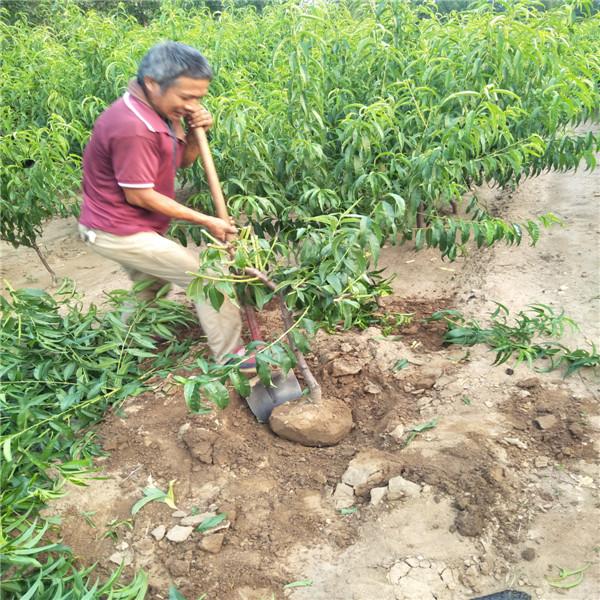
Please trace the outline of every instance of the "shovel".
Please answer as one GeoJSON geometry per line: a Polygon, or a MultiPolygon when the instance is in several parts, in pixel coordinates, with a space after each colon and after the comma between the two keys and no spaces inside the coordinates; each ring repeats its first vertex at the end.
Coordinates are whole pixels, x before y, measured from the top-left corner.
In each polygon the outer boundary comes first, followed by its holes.
{"type": "MultiPolygon", "coordinates": [[[[302,393],[299,382],[291,369],[285,376],[280,372],[271,374],[272,385],[267,387],[256,377],[250,381],[251,391],[247,401],[250,409],[260,423],[267,422],[274,408],[282,404],[301,397],[302,393]]],[[[200,149],[200,155],[215,208],[217,216],[229,223],[229,217],[225,200],[220,185],[208,143],[205,131],[201,128],[195,128],[194,132],[200,149]]],[[[252,307],[244,304],[243,308],[253,342],[262,339],[256,316],[252,307]]]]}

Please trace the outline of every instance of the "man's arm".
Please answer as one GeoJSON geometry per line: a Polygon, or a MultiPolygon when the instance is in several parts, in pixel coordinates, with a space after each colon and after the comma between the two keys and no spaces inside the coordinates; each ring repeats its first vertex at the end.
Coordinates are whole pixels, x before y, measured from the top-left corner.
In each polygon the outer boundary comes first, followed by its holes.
{"type": "Polygon", "coordinates": [[[221,219],[204,214],[182,205],[168,197],[158,192],[152,188],[127,188],[123,188],[126,200],[129,204],[162,214],[171,218],[185,220],[203,226],[215,237],[220,240],[224,241],[228,234],[235,234],[237,231],[235,226],[221,219]]]}

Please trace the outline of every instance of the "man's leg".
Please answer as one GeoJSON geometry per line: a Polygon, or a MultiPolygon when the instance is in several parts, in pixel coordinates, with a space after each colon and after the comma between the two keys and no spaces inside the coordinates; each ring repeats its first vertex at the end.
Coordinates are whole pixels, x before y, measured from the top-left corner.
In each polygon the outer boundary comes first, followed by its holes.
{"type": "MultiPolygon", "coordinates": [[[[120,263],[124,268],[139,272],[158,280],[169,282],[186,289],[193,277],[190,273],[198,272],[199,264],[198,257],[193,252],[171,240],[153,232],[143,232],[128,236],[117,236],[96,230],[93,237],[87,236],[87,241],[90,247],[99,254],[120,263]]],[[[239,309],[226,297],[220,310],[216,311],[208,302],[195,302],[196,310],[201,325],[206,335],[211,352],[218,361],[222,360],[223,356],[233,352],[241,346],[241,319],[239,309]]]]}

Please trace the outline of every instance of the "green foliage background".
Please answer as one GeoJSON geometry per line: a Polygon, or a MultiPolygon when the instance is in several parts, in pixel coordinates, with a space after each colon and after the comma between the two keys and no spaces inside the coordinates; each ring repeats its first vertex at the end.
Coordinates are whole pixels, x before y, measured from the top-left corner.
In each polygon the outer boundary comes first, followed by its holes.
{"type": "MultiPolygon", "coordinates": [[[[73,195],[79,180],[80,157],[97,115],[123,92],[145,50],[162,39],[180,40],[202,49],[216,70],[209,106],[216,116],[214,139],[217,165],[236,216],[243,212],[262,227],[276,218],[284,227],[299,216],[343,210],[350,206],[364,215],[388,199],[396,226],[411,231],[420,205],[430,221],[449,200],[457,200],[474,184],[493,180],[505,186],[547,168],[570,169],[583,158],[593,167],[598,137],[573,134],[569,127],[598,116],[600,72],[596,41],[600,35],[599,18],[588,1],[572,1],[542,12],[536,2],[475,2],[473,11],[441,13],[434,2],[346,1],[335,3],[275,3],[258,12],[255,7],[229,8],[214,16],[210,9],[185,0],[161,2],[159,7],[129,2],[107,12],[110,5],[67,1],[39,3],[39,11],[19,18],[18,3],[2,13],[2,104],[0,111],[2,181],[0,199],[3,216],[0,237],[16,245],[33,245],[46,218],[77,211],[73,195]],[[142,17],[134,14],[138,4],[149,12],[142,17]],[[48,14],[43,22],[27,22],[40,14],[48,14]],[[399,207],[391,193],[405,200],[399,207]]],[[[186,178],[202,183],[199,167],[186,178]]],[[[206,194],[196,205],[207,207],[206,194]]],[[[454,244],[442,244],[443,253],[454,244]]]]}

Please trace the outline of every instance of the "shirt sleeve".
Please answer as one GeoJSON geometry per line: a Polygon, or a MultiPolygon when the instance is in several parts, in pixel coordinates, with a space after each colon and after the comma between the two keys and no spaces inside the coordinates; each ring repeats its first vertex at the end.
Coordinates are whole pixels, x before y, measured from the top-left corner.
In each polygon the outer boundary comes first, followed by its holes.
{"type": "Polygon", "coordinates": [[[111,146],[111,157],[113,168],[118,185],[123,188],[154,188],[159,169],[160,160],[153,140],[140,135],[136,135],[113,139],[111,146]]]}

